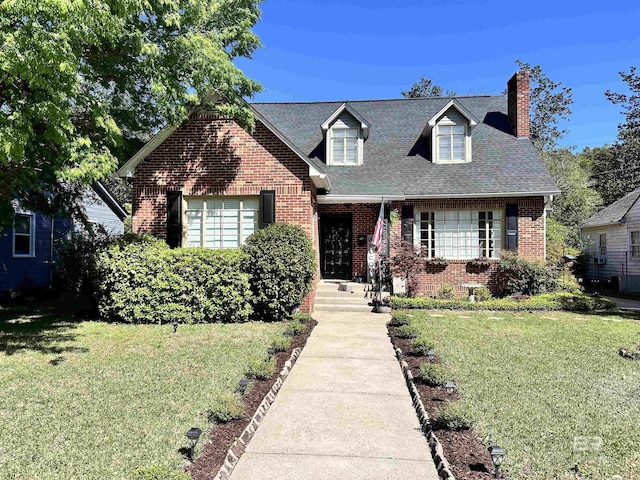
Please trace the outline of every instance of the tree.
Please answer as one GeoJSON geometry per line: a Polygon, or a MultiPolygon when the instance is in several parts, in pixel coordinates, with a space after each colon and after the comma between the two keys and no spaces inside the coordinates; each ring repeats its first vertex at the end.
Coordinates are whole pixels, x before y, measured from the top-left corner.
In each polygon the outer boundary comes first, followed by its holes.
{"type": "Polygon", "coordinates": [[[12,201],[17,198],[27,206],[38,204],[51,209],[72,205],[84,186],[113,172],[121,160],[127,157],[144,136],[168,123],[177,124],[214,92],[224,101],[223,111],[250,125],[252,116],[242,99],[259,91],[260,87],[231,63],[238,57],[249,57],[260,44],[252,29],[259,17],[258,0],[176,0],[172,2],[121,0],[74,2],[70,0],[7,0],[0,8],[0,175],[0,224],[7,223],[13,208],[12,201]]]}
{"type": "Polygon", "coordinates": [[[573,102],[571,88],[563,87],[560,82],[554,82],[544,73],[539,65],[533,66],[516,59],[516,63],[520,69],[530,70],[530,137],[535,146],[541,151],[546,151],[556,148],[559,141],[567,131],[558,127],[558,123],[560,119],[568,120],[571,111],[570,106],[573,102]]]}
{"type": "Polygon", "coordinates": [[[420,80],[414,83],[410,89],[401,92],[402,96],[406,98],[442,97],[443,96],[456,96],[455,92],[448,90],[445,92],[439,85],[435,85],[431,79],[421,76],[420,80]]]}

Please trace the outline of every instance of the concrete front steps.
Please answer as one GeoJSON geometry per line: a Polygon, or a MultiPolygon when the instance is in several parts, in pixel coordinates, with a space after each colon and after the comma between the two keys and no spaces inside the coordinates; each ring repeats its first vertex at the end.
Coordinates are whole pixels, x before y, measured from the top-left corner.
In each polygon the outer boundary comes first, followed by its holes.
{"type": "Polygon", "coordinates": [[[373,307],[368,304],[371,300],[365,291],[367,284],[342,281],[338,280],[322,280],[317,284],[314,311],[339,312],[371,312],[373,307]],[[351,288],[350,292],[339,290],[341,284],[346,284],[351,288]]]}

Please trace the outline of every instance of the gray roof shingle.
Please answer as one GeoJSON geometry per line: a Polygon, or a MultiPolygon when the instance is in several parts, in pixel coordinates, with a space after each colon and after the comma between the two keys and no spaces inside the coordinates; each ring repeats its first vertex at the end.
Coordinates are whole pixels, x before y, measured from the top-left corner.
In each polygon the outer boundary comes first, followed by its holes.
{"type": "Polygon", "coordinates": [[[430,149],[421,134],[428,121],[452,99],[434,98],[357,101],[347,101],[370,125],[370,136],[364,143],[364,163],[358,166],[327,166],[325,160],[325,146],[321,129],[322,124],[343,102],[281,103],[255,103],[251,105],[324,171],[328,174],[332,186],[331,195],[461,196],[503,194],[560,193],[529,138],[516,138],[506,116],[507,100],[502,96],[478,96],[474,97],[456,97],[457,101],[481,122],[472,129],[472,163],[446,165],[432,163],[430,149]]]}
{"type": "Polygon", "coordinates": [[[593,215],[581,226],[583,228],[620,223],[628,212],[638,199],[640,196],[640,188],[638,188],[593,215]]]}

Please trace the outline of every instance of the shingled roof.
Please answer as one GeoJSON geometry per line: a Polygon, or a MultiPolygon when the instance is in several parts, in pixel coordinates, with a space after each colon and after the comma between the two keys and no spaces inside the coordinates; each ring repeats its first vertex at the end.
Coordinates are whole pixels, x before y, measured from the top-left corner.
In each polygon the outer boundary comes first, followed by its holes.
{"type": "Polygon", "coordinates": [[[625,216],[640,197],[640,187],[620,199],[601,210],[589,218],[581,227],[584,228],[609,225],[623,222],[625,216]]]}
{"type": "Polygon", "coordinates": [[[297,103],[252,103],[253,107],[326,173],[332,185],[331,195],[402,195],[408,197],[456,197],[502,195],[558,194],[559,190],[548,173],[538,153],[529,139],[515,137],[507,116],[507,99],[502,96],[456,97],[458,103],[480,121],[472,130],[472,162],[464,164],[433,164],[426,139],[421,136],[427,122],[449,102],[452,98],[435,98],[297,103]],[[357,166],[328,166],[325,160],[325,146],[321,126],[343,103],[347,103],[370,123],[370,136],[364,143],[364,163],[357,166]]]}

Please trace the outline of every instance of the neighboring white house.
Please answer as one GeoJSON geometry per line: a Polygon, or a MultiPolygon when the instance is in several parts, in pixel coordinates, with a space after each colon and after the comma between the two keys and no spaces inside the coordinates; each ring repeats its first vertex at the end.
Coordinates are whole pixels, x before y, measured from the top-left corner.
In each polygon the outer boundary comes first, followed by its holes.
{"type": "Polygon", "coordinates": [[[581,227],[581,235],[585,243],[585,252],[590,255],[590,260],[586,275],[587,279],[605,282],[612,287],[625,291],[635,292],[640,290],[640,201],[640,187],[593,215],[581,227]]]}
{"type": "MultiPolygon", "coordinates": [[[[87,217],[89,222],[100,226],[109,234],[119,235],[124,233],[124,219],[129,215],[102,183],[96,181],[87,191],[83,203],[87,217]]],[[[79,223],[75,228],[79,228],[79,223]]]]}

